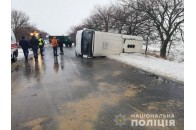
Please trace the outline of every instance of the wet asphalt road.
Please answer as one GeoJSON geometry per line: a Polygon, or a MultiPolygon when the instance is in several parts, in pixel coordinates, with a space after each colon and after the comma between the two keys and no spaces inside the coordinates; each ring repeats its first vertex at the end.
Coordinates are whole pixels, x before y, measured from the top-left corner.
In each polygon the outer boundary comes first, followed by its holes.
{"type": "MultiPolygon", "coordinates": [[[[11,119],[12,130],[184,130],[184,89],[183,84],[176,83],[156,76],[106,58],[83,59],[75,56],[74,48],[64,48],[65,54],[54,58],[51,47],[47,47],[43,58],[39,57],[38,62],[36,62],[32,59],[27,62],[23,61],[12,71],[11,84],[12,105],[11,114],[12,118],[11,119]],[[153,115],[157,114],[174,115],[175,126],[170,126],[162,127],[153,125],[151,126],[131,126],[131,122],[134,114],[149,114],[153,115]],[[122,116],[114,116],[120,114],[124,115],[123,122],[120,120],[122,116]],[[113,120],[118,119],[117,122],[113,120]]],[[[159,120],[156,118],[151,117],[145,120],[159,120]]],[[[138,121],[144,118],[141,117],[135,117],[138,121]]]]}

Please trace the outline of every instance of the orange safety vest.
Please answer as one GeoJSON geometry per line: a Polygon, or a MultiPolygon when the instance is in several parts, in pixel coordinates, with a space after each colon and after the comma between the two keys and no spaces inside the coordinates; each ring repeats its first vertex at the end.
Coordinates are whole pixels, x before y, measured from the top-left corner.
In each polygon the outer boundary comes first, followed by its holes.
{"type": "Polygon", "coordinates": [[[58,45],[57,39],[54,39],[53,37],[52,41],[52,45],[53,47],[57,47],[58,45]]]}

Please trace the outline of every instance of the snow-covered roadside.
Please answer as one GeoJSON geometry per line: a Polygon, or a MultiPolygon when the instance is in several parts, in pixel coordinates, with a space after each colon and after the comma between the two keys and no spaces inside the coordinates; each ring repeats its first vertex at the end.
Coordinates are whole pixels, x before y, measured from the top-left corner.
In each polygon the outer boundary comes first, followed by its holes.
{"type": "Polygon", "coordinates": [[[170,61],[159,58],[158,58],[151,56],[146,56],[143,54],[139,54],[133,53],[135,54],[129,54],[123,53],[119,55],[112,55],[107,57],[123,63],[130,65],[148,72],[165,77],[171,79],[175,81],[184,82],[184,62],[180,63],[170,61]]]}

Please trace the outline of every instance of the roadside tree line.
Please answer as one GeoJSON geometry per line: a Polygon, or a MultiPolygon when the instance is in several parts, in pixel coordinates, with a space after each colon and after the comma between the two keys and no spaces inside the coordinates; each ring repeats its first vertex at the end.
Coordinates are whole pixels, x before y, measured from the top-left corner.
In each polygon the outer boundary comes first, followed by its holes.
{"type": "Polygon", "coordinates": [[[160,44],[160,56],[165,58],[170,49],[172,44],[177,44],[184,41],[184,28],[183,30],[184,22],[184,0],[119,0],[111,4],[105,5],[101,5],[103,6],[98,5],[93,9],[90,16],[84,20],[81,24],[71,27],[69,31],[70,36],[75,39],[76,34],[77,30],[85,28],[93,29],[97,31],[101,31],[117,33],[121,34],[134,35],[138,35],[142,36],[145,42],[146,48],[145,54],[147,53],[148,45],[153,44],[160,44]]]}
{"type": "Polygon", "coordinates": [[[22,36],[26,36],[27,39],[31,38],[30,37],[30,33],[34,32],[35,31],[41,34],[43,38],[46,38],[46,35],[48,35],[48,33],[44,31],[40,30],[34,25],[33,25],[29,22],[30,18],[25,12],[12,9],[11,14],[11,27],[16,37],[17,42],[18,41],[20,40],[22,36]]]}

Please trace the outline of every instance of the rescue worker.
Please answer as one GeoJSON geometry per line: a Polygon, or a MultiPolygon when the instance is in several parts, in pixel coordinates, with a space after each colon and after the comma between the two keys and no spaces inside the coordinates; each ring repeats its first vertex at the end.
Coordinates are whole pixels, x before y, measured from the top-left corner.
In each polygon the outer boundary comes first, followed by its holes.
{"type": "Polygon", "coordinates": [[[44,46],[44,42],[42,36],[40,36],[39,40],[39,44],[40,52],[41,56],[44,56],[43,51],[44,46]]]}
{"type": "Polygon", "coordinates": [[[25,36],[22,36],[22,38],[19,42],[19,44],[22,48],[26,62],[28,60],[28,56],[29,52],[28,47],[29,49],[29,44],[27,40],[26,41],[25,36]]]}
{"type": "Polygon", "coordinates": [[[29,44],[31,45],[33,52],[35,61],[39,60],[38,59],[38,54],[39,42],[34,35],[33,35],[30,40],[29,44]]]}
{"type": "Polygon", "coordinates": [[[58,56],[57,53],[57,49],[58,43],[56,37],[53,37],[52,41],[51,39],[53,50],[54,56],[58,56]]]}

